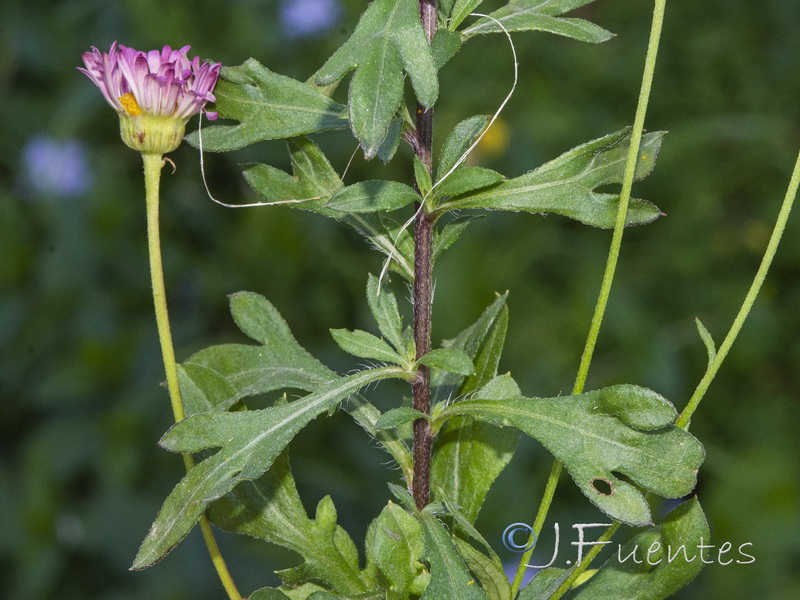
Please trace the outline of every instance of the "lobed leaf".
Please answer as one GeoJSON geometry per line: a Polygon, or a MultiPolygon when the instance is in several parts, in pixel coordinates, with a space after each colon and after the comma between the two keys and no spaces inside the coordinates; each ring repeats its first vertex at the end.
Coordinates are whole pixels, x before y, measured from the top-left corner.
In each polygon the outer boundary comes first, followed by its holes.
{"type": "Polygon", "coordinates": [[[329,497],[324,499],[317,509],[317,519],[309,519],[297,491],[285,451],[259,480],[242,482],[226,495],[210,505],[208,515],[213,523],[224,530],[247,535],[273,543],[297,552],[305,559],[300,568],[308,577],[324,583],[332,589],[344,593],[359,593],[365,590],[365,583],[362,579],[355,545],[344,530],[336,524],[335,511],[329,497]]]}
{"type": "Polygon", "coordinates": [[[245,165],[243,169],[244,176],[253,189],[268,201],[310,200],[288,203],[283,206],[315,212],[324,216],[340,219],[354,228],[379,250],[392,258],[391,267],[409,281],[413,280],[413,241],[408,231],[400,231],[400,225],[380,214],[346,214],[332,210],[326,206],[327,201],[344,186],[338,175],[317,146],[305,136],[288,140],[293,170],[292,175],[270,166],[261,164],[245,165]]]}
{"type": "MultiPolygon", "coordinates": [[[[341,128],[347,125],[346,107],[335,102],[304,83],[271,71],[251,57],[239,67],[227,67],[222,70],[220,80],[215,88],[216,108],[221,117],[238,121],[239,125],[215,125],[205,128],[202,133],[203,149],[212,152],[230,151],[264,140],[288,138],[323,130],[341,128]]],[[[195,131],[187,137],[192,145],[199,146],[199,134],[195,131]]]]}
{"type": "MultiPolygon", "coordinates": [[[[613,228],[620,196],[596,192],[597,187],[622,182],[630,139],[630,127],[603,137],[577,147],[554,160],[522,176],[501,182],[490,188],[468,193],[445,202],[438,209],[443,211],[473,208],[559,214],[596,227],[613,228]]],[[[635,175],[636,179],[642,179],[652,171],[664,136],[664,131],[643,135],[635,175]]],[[[631,199],[626,219],[628,225],[650,223],[662,214],[658,208],[645,200],[631,199]]]]}
{"type": "Polygon", "coordinates": [[[387,134],[389,126],[403,99],[404,71],[408,73],[418,100],[426,107],[432,106],[438,95],[437,69],[421,24],[416,0],[376,0],[366,9],[349,40],[333,54],[316,74],[317,85],[328,85],[340,80],[350,71],[356,69],[349,89],[349,106],[351,126],[368,159],[376,155],[387,134]]]}
{"type": "Polygon", "coordinates": [[[406,597],[415,591],[421,581],[425,579],[427,574],[422,561],[424,546],[422,530],[418,521],[401,507],[390,501],[380,514],[370,525],[367,532],[365,545],[366,551],[367,571],[372,567],[377,568],[386,579],[390,590],[394,593],[406,597]]]}
{"type": "Polygon", "coordinates": [[[507,5],[489,14],[495,21],[484,17],[463,31],[465,39],[478,34],[499,33],[503,31],[496,21],[500,22],[508,32],[522,31],[543,31],[589,43],[598,43],[606,41],[612,37],[611,33],[593,23],[577,18],[557,18],[561,15],[595,0],[511,0],[507,5]]]}
{"type": "Polygon", "coordinates": [[[666,401],[649,390],[632,386],[614,386],[609,388],[577,395],[547,399],[527,398],[463,400],[446,408],[437,420],[442,421],[450,416],[467,415],[479,418],[499,426],[512,426],[538,440],[557,458],[563,462],[581,491],[599,508],[614,519],[633,525],[651,524],[650,509],[638,486],[665,497],[680,497],[691,492],[696,483],[697,471],[704,457],[703,446],[686,431],[670,425],[675,413],[664,409],[666,401]],[[636,428],[646,424],[646,432],[636,428]]]}
{"type": "MultiPolygon", "coordinates": [[[[453,418],[436,438],[436,448],[431,468],[434,497],[438,499],[450,497],[459,507],[468,523],[474,523],[491,486],[512,458],[520,433],[513,429],[503,429],[469,416],[453,418]]],[[[494,379],[481,390],[481,397],[500,399],[519,396],[519,389],[508,374],[494,379]]]]}
{"type": "Polygon", "coordinates": [[[140,549],[133,566],[134,569],[142,569],[153,564],[162,558],[184,538],[199,519],[209,502],[227,494],[239,481],[256,479],[266,472],[280,453],[300,430],[319,414],[333,409],[343,400],[368,383],[401,375],[401,370],[394,368],[382,368],[358,373],[329,383],[302,399],[288,404],[255,411],[200,413],[176,423],[163,437],[159,445],[174,452],[197,452],[211,448],[222,448],[219,452],[198,463],[179,483],[168,496],[140,549]]]}

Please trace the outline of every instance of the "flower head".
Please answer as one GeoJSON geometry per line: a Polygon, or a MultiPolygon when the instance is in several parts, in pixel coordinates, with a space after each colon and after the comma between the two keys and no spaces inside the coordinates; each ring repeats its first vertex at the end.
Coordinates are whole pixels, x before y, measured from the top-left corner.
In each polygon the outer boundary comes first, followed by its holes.
{"type": "MultiPolygon", "coordinates": [[[[221,67],[220,63],[200,62],[199,57],[187,58],[188,45],[176,51],[165,45],[162,50],[140,51],[113,42],[108,53],[101,53],[96,47],[82,56],[86,68],[78,68],[99,87],[107,102],[119,113],[122,138],[127,145],[142,152],[164,153],[172,151],[179,145],[189,118],[205,109],[206,102],[215,102],[213,92],[221,67]]],[[[205,111],[211,121],[217,117],[216,113],[205,111]]]]}

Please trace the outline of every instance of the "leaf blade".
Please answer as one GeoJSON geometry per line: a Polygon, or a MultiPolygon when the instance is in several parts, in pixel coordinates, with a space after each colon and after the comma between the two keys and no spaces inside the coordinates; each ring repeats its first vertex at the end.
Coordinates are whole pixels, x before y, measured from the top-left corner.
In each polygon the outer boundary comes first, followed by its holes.
{"type": "MultiPolygon", "coordinates": [[[[628,128],[578,146],[552,161],[524,175],[501,182],[491,188],[465,194],[451,199],[440,206],[440,211],[473,208],[559,214],[595,227],[613,228],[616,216],[618,196],[596,192],[598,186],[622,182],[631,130],[628,128]]],[[[664,136],[664,131],[643,135],[635,178],[640,180],[652,171],[664,136]]],[[[662,215],[661,211],[649,202],[632,198],[626,221],[628,225],[648,223],[662,215]]]]}

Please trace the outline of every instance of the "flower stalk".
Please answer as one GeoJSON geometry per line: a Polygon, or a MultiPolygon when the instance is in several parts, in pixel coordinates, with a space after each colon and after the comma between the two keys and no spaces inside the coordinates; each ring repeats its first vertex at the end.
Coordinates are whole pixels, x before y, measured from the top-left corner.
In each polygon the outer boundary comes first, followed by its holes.
{"type": "MultiPolygon", "coordinates": [[[[205,109],[206,103],[216,101],[213,92],[221,67],[220,63],[200,62],[199,57],[187,58],[188,45],[176,51],[165,45],[161,50],[142,52],[113,42],[108,53],[101,53],[96,47],[82,56],[86,68],[79,68],[100,90],[109,105],[119,114],[121,138],[126,145],[142,154],[144,169],[149,259],[154,304],[157,326],[173,415],[176,423],[185,417],[178,379],[177,366],[169,321],[161,253],[159,222],[160,177],[165,155],[180,146],[188,119],[205,109]]],[[[230,600],[242,600],[222,555],[207,519],[204,514],[200,520],[200,527],[212,561],[230,600]]],[[[191,454],[184,454],[183,459],[187,472],[195,466],[191,454]]],[[[212,121],[218,115],[206,111],[212,121]]]]}
{"type": "MultiPolygon", "coordinates": [[[[177,367],[169,320],[161,252],[159,218],[160,190],[160,175],[165,161],[162,155],[154,153],[143,153],[146,201],[148,244],[151,280],[158,333],[166,375],[167,384],[174,418],[176,423],[186,417],[182,401],[178,378],[177,367]]],[[[201,531],[213,563],[222,584],[231,600],[241,600],[241,596],[227,567],[207,518],[204,514],[200,520],[201,531]]],[[[187,472],[195,466],[191,454],[182,454],[187,472]]]]}

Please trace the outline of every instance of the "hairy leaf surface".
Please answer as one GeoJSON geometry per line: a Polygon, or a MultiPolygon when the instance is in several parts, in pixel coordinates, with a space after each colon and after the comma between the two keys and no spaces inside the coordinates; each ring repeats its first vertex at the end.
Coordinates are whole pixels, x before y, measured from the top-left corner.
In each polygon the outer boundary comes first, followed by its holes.
{"type": "Polygon", "coordinates": [[[365,584],[361,577],[356,547],[346,532],[337,524],[336,513],[330,497],[324,497],[317,508],[316,520],[309,518],[297,492],[287,456],[284,452],[259,480],[243,482],[236,486],[230,493],[211,504],[208,514],[214,524],[228,531],[244,534],[276,544],[294,551],[306,559],[299,569],[308,578],[323,582],[331,588],[343,593],[359,593],[365,590],[365,584]]]}
{"type": "MultiPolygon", "coordinates": [[[[203,150],[215,152],[235,150],[262,140],[288,138],[314,132],[347,126],[346,107],[333,101],[306,84],[286,76],[276,74],[251,58],[238,67],[226,67],[222,69],[221,78],[214,91],[217,100],[216,107],[221,117],[238,121],[239,125],[215,125],[202,129],[203,150]]],[[[199,147],[199,135],[196,131],[188,137],[191,144],[199,147]]]]}
{"type": "Polygon", "coordinates": [[[202,515],[208,503],[226,494],[240,481],[257,479],[269,468],[280,453],[300,430],[319,414],[333,409],[343,400],[368,383],[398,376],[401,370],[395,368],[385,368],[361,372],[325,385],[302,399],[288,404],[255,411],[202,413],[187,418],[175,424],[163,437],[160,443],[166,449],[177,452],[197,452],[211,448],[222,448],[219,452],[198,463],[169,494],[141,547],[134,563],[135,570],[147,567],[158,561],[184,538],[202,515]]]}
{"type": "Polygon", "coordinates": [[[319,85],[328,85],[341,79],[350,70],[357,69],[349,89],[349,106],[351,126],[362,146],[367,159],[375,156],[381,146],[391,122],[402,101],[404,82],[403,71],[407,72],[418,99],[425,106],[432,106],[438,95],[437,70],[421,24],[417,0],[375,0],[363,14],[354,32],[347,42],[333,54],[317,73],[316,80],[319,85]]]}
{"type": "Polygon", "coordinates": [[[422,512],[419,517],[423,529],[425,542],[425,556],[431,566],[431,580],[423,595],[421,600],[438,600],[449,599],[470,600],[488,600],[486,595],[474,581],[456,548],[453,540],[440,522],[430,515],[422,512]]]}
{"type": "MultiPolygon", "coordinates": [[[[544,31],[585,42],[598,43],[606,41],[612,37],[611,33],[593,23],[577,18],[558,18],[563,14],[595,0],[511,0],[507,5],[489,14],[510,32],[519,31],[544,31]]],[[[479,34],[496,33],[502,32],[502,28],[493,20],[484,18],[462,31],[466,38],[479,34]]]]}
{"type": "MultiPolygon", "coordinates": [[[[554,160],[524,175],[504,181],[493,186],[452,198],[441,205],[439,210],[452,210],[472,208],[559,214],[596,227],[613,228],[620,196],[595,191],[599,186],[622,183],[630,140],[630,127],[619,132],[605,136],[577,147],[554,160]]],[[[642,179],[652,171],[664,136],[663,131],[643,135],[635,175],[636,179],[642,179]]],[[[654,220],[663,213],[648,201],[631,198],[626,220],[627,225],[643,224],[654,220]]]]}
{"type": "Polygon", "coordinates": [[[446,408],[439,419],[444,419],[451,415],[470,415],[500,426],[512,426],[538,440],[557,458],[564,463],[581,491],[599,508],[614,519],[633,525],[651,524],[650,508],[636,485],[662,496],[674,498],[688,494],[695,487],[697,471],[704,457],[703,446],[686,431],[670,425],[676,417],[675,410],[668,401],[649,390],[629,385],[621,385],[577,395],[547,399],[531,398],[463,400],[446,408]]]}
{"type": "MultiPolygon", "coordinates": [[[[575,600],[615,600],[619,598],[634,600],[662,600],[671,596],[697,576],[704,566],[703,560],[709,560],[707,548],[701,555],[698,545],[709,545],[711,536],[709,526],[698,500],[694,497],[671,511],[665,518],[661,526],[652,528],[634,537],[605,562],[600,570],[568,597],[575,600]],[[620,557],[627,560],[620,562],[620,557]]],[[[732,555],[724,559],[731,559],[732,555]]]]}

